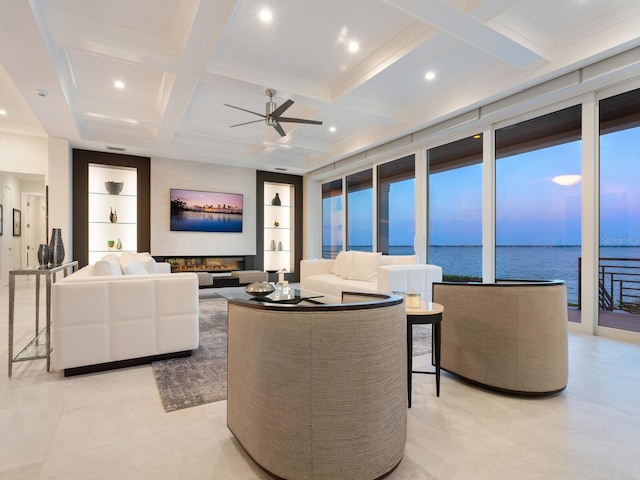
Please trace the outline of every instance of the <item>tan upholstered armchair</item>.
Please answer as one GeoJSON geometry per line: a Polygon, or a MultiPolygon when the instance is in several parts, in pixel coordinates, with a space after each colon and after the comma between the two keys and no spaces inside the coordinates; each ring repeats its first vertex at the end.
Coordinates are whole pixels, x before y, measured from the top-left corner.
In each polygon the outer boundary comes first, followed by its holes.
{"type": "Polygon", "coordinates": [[[560,281],[533,281],[488,284],[476,283],[433,283],[433,299],[444,306],[442,326],[442,347],[441,368],[473,382],[491,388],[515,393],[534,394],[551,394],[562,390],[567,386],[568,372],[568,350],[566,285],[560,281]]]}

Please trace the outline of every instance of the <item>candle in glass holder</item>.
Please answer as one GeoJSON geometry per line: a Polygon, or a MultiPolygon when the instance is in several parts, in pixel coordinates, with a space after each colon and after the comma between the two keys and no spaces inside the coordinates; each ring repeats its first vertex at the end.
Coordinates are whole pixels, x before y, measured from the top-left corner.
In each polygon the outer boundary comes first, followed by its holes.
{"type": "Polygon", "coordinates": [[[283,284],[284,280],[284,272],[279,272],[278,275],[278,282],[279,284],[283,284]]]}
{"type": "Polygon", "coordinates": [[[409,308],[419,308],[420,304],[420,295],[419,293],[412,290],[412,291],[408,292],[405,297],[406,306],[409,308]]]}

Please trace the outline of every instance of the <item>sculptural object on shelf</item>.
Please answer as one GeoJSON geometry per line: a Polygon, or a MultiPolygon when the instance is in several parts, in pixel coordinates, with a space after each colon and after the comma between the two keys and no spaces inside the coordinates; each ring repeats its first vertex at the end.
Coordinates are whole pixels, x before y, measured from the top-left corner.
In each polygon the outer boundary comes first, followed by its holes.
{"type": "Polygon", "coordinates": [[[118,218],[117,215],[117,210],[114,210],[110,209],[110,213],[109,218],[111,223],[117,223],[118,218]]]}
{"type": "Polygon", "coordinates": [[[55,266],[58,266],[62,264],[65,256],[65,251],[60,228],[53,228],[49,247],[50,249],[50,263],[55,266]]]}

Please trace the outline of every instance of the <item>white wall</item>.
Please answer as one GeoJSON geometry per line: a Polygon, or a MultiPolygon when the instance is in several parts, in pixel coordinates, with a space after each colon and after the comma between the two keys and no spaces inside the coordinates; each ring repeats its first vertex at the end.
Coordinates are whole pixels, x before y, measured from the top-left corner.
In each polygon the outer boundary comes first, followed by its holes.
{"type": "Polygon", "coordinates": [[[0,171],[9,172],[25,173],[45,175],[48,169],[48,141],[47,137],[42,137],[12,134],[4,132],[0,132],[0,171]]]}
{"type": "Polygon", "coordinates": [[[151,162],[151,254],[156,255],[256,255],[256,170],[152,157],[151,162]],[[170,231],[170,188],[243,194],[243,233],[175,232],[170,231]]]}

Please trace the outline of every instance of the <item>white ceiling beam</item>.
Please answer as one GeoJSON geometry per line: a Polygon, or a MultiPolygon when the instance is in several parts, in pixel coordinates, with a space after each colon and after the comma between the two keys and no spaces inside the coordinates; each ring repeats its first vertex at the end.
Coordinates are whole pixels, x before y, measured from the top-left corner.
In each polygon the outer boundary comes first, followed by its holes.
{"type": "Polygon", "coordinates": [[[383,0],[388,4],[421,21],[433,26],[465,43],[490,55],[511,66],[524,70],[539,66],[547,61],[543,55],[515,41],[440,0],[383,0]]]}

